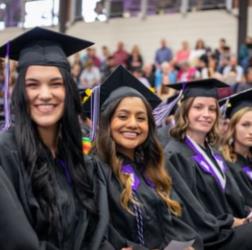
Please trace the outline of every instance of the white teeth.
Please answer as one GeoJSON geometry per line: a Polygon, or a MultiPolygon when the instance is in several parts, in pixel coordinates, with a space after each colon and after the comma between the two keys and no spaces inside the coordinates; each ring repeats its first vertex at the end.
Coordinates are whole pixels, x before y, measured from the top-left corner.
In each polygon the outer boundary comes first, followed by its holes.
{"type": "Polygon", "coordinates": [[[40,112],[45,113],[53,111],[54,107],[54,105],[50,104],[46,104],[44,105],[38,105],[37,108],[40,112]]]}
{"type": "Polygon", "coordinates": [[[124,137],[129,138],[136,138],[137,137],[137,133],[133,132],[124,132],[122,133],[124,137]]]}

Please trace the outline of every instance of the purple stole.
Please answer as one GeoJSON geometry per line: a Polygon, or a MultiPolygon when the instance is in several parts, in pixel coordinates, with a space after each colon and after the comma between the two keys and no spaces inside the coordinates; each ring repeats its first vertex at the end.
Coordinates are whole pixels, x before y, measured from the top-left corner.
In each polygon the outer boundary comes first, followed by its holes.
{"type": "Polygon", "coordinates": [[[210,147],[211,153],[212,155],[219,167],[219,169],[216,167],[214,163],[200,147],[197,143],[192,140],[189,136],[186,136],[185,140],[185,144],[195,153],[192,158],[197,164],[205,173],[209,174],[214,178],[216,182],[223,191],[225,190],[226,182],[226,178],[225,173],[227,169],[225,162],[221,155],[212,151],[210,147]]]}
{"type": "Polygon", "coordinates": [[[248,166],[243,166],[242,169],[243,171],[250,179],[252,182],[252,169],[248,166]]]}

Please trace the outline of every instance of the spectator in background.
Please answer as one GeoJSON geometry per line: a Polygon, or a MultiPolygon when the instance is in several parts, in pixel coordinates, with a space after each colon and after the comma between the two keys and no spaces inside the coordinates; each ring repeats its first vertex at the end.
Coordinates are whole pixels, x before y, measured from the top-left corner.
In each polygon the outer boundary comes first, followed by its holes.
{"type": "Polygon", "coordinates": [[[96,49],[95,48],[91,48],[91,58],[94,64],[97,68],[100,68],[101,64],[101,60],[100,59],[97,55],[96,53],[96,49]]]}
{"type": "Polygon", "coordinates": [[[196,67],[197,71],[196,76],[197,79],[205,79],[209,78],[208,66],[209,62],[208,58],[206,54],[203,55],[198,59],[196,63],[196,67]]]}
{"type": "Polygon", "coordinates": [[[208,74],[209,78],[216,78],[220,80],[221,80],[222,76],[218,71],[218,62],[216,58],[215,54],[211,54],[208,58],[208,74]]]}
{"type": "Polygon", "coordinates": [[[124,48],[124,43],[120,41],[121,42],[118,42],[117,46],[117,50],[114,52],[113,57],[114,55],[115,64],[117,65],[121,65],[126,66],[128,57],[128,53],[124,48]]]}
{"type": "Polygon", "coordinates": [[[195,67],[190,66],[190,63],[186,61],[184,62],[180,65],[180,68],[177,75],[177,81],[180,82],[185,82],[195,80],[197,76],[195,75],[197,75],[197,71],[195,67]]]}
{"type": "Polygon", "coordinates": [[[101,74],[102,72],[102,82],[112,73],[117,66],[115,63],[115,60],[113,55],[112,55],[108,57],[106,61],[106,63],[102,69],[101,74]]]}
{"type": "Polygon", "coordinates": [[[190,55],[190,51],[189,44],[187,41],[183,41],[181,44],[181,49],[176,52],[175,59],[175,63],[179,65],[181,63],[185,61],[188,61],[190,55]]]}
{"type": "Polygon", "coordinates": [[[107,58],[112,55],[111,54],[111,53],[108,47],[104,45],[101,49],[102,49],[101,61],[102,65],[105,61],[106,63],[107,58]]]}
{"type": "Polygon", "coordinates": [[[148,63],[150,64],[145,64],[143,67],[143,76],[147,79],[150,84],[152,88],[155,88],[155,73],[156,69],[154,64],[148,63]]]}
{"type": "Polygon", "coordinates": [[[249,66],[249,62],[252,57],[252,37],[247,37],[245,43],[241,45],[241,47],[239,53],[239,62],[240,64],[243,68],[245,71],[249,66]]]}
{"type": "Polygon", "coordinates": [[[155,79],[155,85],[157,92],[158,95],[167,95],[169,91],[171,94],[172,90],[173,89],[169,89],[168,90],[167,85],[173,84],[176,82],[177,78],[177,72],[174,67],[172,63],[164,62],[163,62],[161,66],[161,68],[156,70],[155,79]]]}
{"type": "Polygon", "coordinates": [[[137,78],[140,82],[148,88],[152,87],[151,86],[147,78],[143,75],[143,71],[139,68],[135,68],[132,72],[132,75],[137,78]]]}
{"type": "Polygon", "coordinates": [[[100,78],[100,73],[99,69],[95,66],[92,60],[93,59],[89,59],[86,64],[83,71],[82,72],[80,76],[80,80],[81,84],[80,85],[80,89],[92,88],[98,84],[99,84],[101,79],[100,78]]]}
{"type": "Polygon", "coordinates": [[[218,63],[220,62],[220,60],[224,53],[225,49],[226,46],[227,48],[226,39],[222,38],[219,40],[219,47],[215,49],[214,54],[218,63]]]}
{"type": "Polygon", "coordinates": [[[160,41],[161,47],[156,51],[155,56],[155,63],[158,68],[163,62],[170,62],[172,60],[173,56],[172,50],[168,47],[167,46],[166,40],[164,39],[163,39],[160,41]]]}
{"type": "Polygon", "coordinates": [[[77,62],[76,62],[72,64],[71,67],[71,74],[73,79],[77,85],[78,89],[81,87],[80,76],[82,72],[82,68],[83,69],[81,65],[77,62]]]}
{"type": "Polygon", "coordinates": [[[140,52],[140,50],[138,46],[136,45],[134,45],[130,54],[129,55],[128,59],[127,60],[127,67],[129,71],[134,72],[135,70],[142,69],[143,63],[143,58],[140,52]]]}
{"type": "Polygon", "coordinates": [[[234,55],[232,55],[229,61],[229,64],[224,68],[223,72],[224,78],[228,80],[228,81],[232,79],[235,81],[233,82],[228,82],[229,84],[236,83],[241,83],[243,81],[244,77],[244,72],[243,68],[239,65],[238,66],[237,57],[234,55]]]}
{"type": "Polygon", "coordinates": [[[202,55],[206,54],[206,48],[204,40],[200,39],[199,38],[196,42],[195,47],[193,50],[192,49],[189,57],[189,60],[192,66],[195,66],[196,65],[197,59],[199,59],[202,55]]]}

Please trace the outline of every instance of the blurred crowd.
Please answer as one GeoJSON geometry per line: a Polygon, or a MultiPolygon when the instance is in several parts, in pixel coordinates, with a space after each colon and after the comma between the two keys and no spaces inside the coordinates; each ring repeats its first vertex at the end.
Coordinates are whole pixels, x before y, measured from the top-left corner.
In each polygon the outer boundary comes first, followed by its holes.
{"type": "MultiPolygon", "coordinates": [[[[144,57],[144,53],[138,45],[135,45],[131,48],[127,48],[122,40],[118,42],[116,48],[111,48],[107,46],[102,46],[100,55],[97,52],[97,48],[93,47],[89,48],[82,53],[75,54],[70,60],[72,74],[79,89],[93,88],[95,86],[102,83],[111,72],[119,65],[123,65],[136,77],[145,85],[150,88],[162,98],[165,99],[173,94],[173,90],[166,88],[167,85],[181,82],[214,77],[227,83],[231,86],[233,93],[252,87],[252,37],[248,37],[241,47],[238,55],[234,52],[225,38],[219,39],[219,46],[215,48],[208,46],[203,39],[198,39],[194,45],[185,40],[181,42],[181,46],[178,50],[174,50],[165,39],[161,39],[159,47],[153,52],[153,63],[145,63],[144,57]]],[[[16,63],[12,61],[10,69],[10,93],[16,77],[16,63]]],[[[4,77],[4,66],[2,61],[0,72],[0,80],[3,89],[4,77]]]]}

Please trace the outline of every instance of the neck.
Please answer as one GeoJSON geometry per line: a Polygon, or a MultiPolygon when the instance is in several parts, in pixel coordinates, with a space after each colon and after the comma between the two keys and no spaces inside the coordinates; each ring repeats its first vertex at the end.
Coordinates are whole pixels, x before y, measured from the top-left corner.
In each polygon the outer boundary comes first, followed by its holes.
{"type": "Polygon", "coordinates": [[[235,142],[234,147],[235,152],[239,154],[245,158],[249,158],[251,157],[250,148],[246,146],[239,144],[241,143],[235,142]]]}
{"type": "Polygon", "coordinates": [[[205,147],[205,134],[200,133],[196,132],[195,132],[188,130],[186,133],[186,135],[190,137],[192,139],[198,144],[203,147],[205,147]]]}
{"type": "Polygon", "coordinates": [[[54,158],[56,155],[57,144],[58,134],[58,128],[56,125],[55,127],[49,128],[38,127],[38,132],[43,142],[50,150],[54,158]]]}
{"type": "Polygon", "coordinates": [[[134,161],[134,150],[129,150],[123,149],[119,147],[118,146],[118,151],[122,154],[126,156],[130,159],[134,161]]]}

